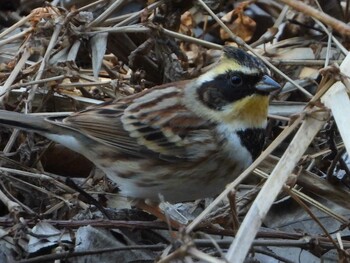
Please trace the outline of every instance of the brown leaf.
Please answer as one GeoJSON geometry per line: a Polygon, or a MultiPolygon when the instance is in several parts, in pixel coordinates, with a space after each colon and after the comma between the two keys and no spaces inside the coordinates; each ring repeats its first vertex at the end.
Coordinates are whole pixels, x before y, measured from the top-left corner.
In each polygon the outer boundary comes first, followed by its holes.
{"type": "MultiPolygon", "coordinates": [[[[228,28],[235,34],[241,38],[246,42],[251,40],[252,36],[253,36],[256,28],[256,22],[249,17],[243,14],[245,13],[242,12],[240,13],[239,13],[237,18],[231,23],[227,24],[228,28]]],[[[229,34],[224,30],[220,27],[220,36],[222,40],[226,40],[230,38],[229,34]]],[[[222,18],[226,18],[225,19],[224,21],[228,18],[229,13],[222,18]]],[[[235,12],[235,10],[231,12],[232,16],[235,12]]]]}

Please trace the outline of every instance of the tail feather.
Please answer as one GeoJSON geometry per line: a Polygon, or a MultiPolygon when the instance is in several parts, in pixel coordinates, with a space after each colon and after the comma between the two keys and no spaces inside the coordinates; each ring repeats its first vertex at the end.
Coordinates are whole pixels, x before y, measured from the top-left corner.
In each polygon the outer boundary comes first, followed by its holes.
{"type": "Polygon", "coordinates": [[[45,120],[45,118],[40,116],[35,116],[28,114],[23,114],[15,112],[0,110],[0,125],[15,128],[26,130],[28,130],[42,134],[49,133],[54,133],[55,129],[53,124],[45,120]]]}
{"type": "Polygon", "coordinates": [[[29,114],[23,114],[15,112],[6,111],[0,110],[0,126],[4,126],[35,132],[41,135],[46,137],[51,140],[61,144],[70,149],[77,152],[82,154],[89,159],[93,161],[92,157],[87,154],[91,151],[86,151],[93,142],[94,141],[81,134],[81,133],[67,127],[59,122],[55,123],[52,119],[49,120],[42,116],[37,116],[29,114]]]}

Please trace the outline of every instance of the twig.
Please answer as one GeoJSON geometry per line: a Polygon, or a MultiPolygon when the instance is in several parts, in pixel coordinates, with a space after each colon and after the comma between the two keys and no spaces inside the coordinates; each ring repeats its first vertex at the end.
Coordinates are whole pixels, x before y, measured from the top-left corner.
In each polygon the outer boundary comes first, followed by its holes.
{"type": "Polygon", "coordinates": [[[18,214],[21,210],[22,212],[22,207],[17,203],[11,200],[0,190],[0,198],[1,202],[5,205],[11,214],[18,214]]]}
{"type": "Polygon", "coordinates": [[[290,0],[278,0],[278,1],[287,5],[298,11],[310,16],[319,20],[323,23],[331,27],[331,28],[339,33],[344,36],[350,36],[350,28],[348,25],[341,21],[332,17],[331,16],[312,7],[300,1],[290,0]]]}
{"type": "Polygon", "coordinates": [[[313,116],[309,116],[303,123],[287,149],[271,174],[249,210],[238,231],[235,239],[225,257],[230,261],[234,261],[238,263],[243,262],[247,254],[257,232],[260,227],[263,220],[271,206],[284,184],[289,175],[292,171],[306,149],[324,123],[326,114],[321,112],[315,112],[313,116]]]}
{"type": "Polygon", "coordinates": [[[115,252],[119,251],[132,250],[152,250],[157,251],[162,250],[167,246],[165,245],[137,245],[133,246],[130,246],[120,247],[101,249],[92,250],[77,252],[63,252],[56,254],[51,254],[32,258],[13,262],[16,263],[36,263],[47,262],[60,259],[64,259],[89,255],[94,255],[98,254],[115,252]]]}
{"type": "Polygon", "coordinates": [[[65,198],[53,193],[50,191],[38,186],[31,184],[16,177],[10,175],[6,175],[6,177],[11,179],[12,181],[16,181],[26,186],[34,189],[47,195],[47,196],[56,198],[64,202],[65,202],[66,205],[69,206],[69,201],[65,199],[65,198]]]}
{"type": "MultiPolygon", "coordinates": [[[[314,206],[321,211],[326,214],[338,221],[342,224],[348,224],[349,220],[345,217],[334,212],[330,209],[326,207],[319,202],[307,195],[302,192],[293,188],[289,190],[299,198],[305,202],[309,203],[309,204],[314,206]]],[[[266,179],[268,178],[268,175],[259,169],[254,169],[254,173],[266,179]]],[[[284,185],[283,189],[289,189],[289,187],[290,186],[284,185]]],[[[300,177],[302,177],[303,176],[299,176],[298,181],[298,185],[300,182],[300,177]]],[[[314,192],[313,190],[308,189],[309,191],[314,192]]],[[[320,194],[323,192],[319,193],[320,194]]]]}
{"type": "Polygon", "coordinates": [[[153,11],[155,9],[159,6],[164,3],[164,0],[161,0],[157,2],[151,4],[145,8],[129,16],[129,17],[115,25],[114,27],[118,27],[130,24],[131,23],[137,21],[141,14],[147,10],[149,12],[153,11]]]}
{"type": "Polygon", "coordinates": [[[1,33],[0,34],[0,39],[4,37],[5,36],[18,28],[26,23],[31,19],[34,14],[34,12],[31,13],[10,27],[5,30],[1,33]]]}
{"type": "MultiPolygon", "coordinates": [[[[149,28],[139,24],[135,25],[127,26],[116,27],[118,28],[102,27],[95,27],[91,28],[92,31],[87,33],[88,35],[92,35],[103,32],[116,33],[148,33],[152,31],[149,28]]],[[[200,45],[210,48],[218,49],[222,49],[222,46],[214,43],[197,38],[178,33],[167,29],[161,28],[158,29],[163,33],[167,35],[181,40],[186,41],[200,45]]]]}
{"type": "Polygon", "coordinates": [[[273,252],[268,250],[269,249],[263,249],[255,248],[254,251],[254,253],[260,253],[271,257],[275,259],[279,262],[289,263],[293,263],[296,261],[291,261],[274,253],[273,252]]]}
{"type": "Polygon", "coordinates": [[[93,2],[82,7],[78,9],[77,10],[78,14],[80,12],[85,11],[100,4],[101,3],[106,2],[106,3],[110,1],[107,0],[100,0],[93,2]]]}
{"type": "MultiPolygon", "coordinates": [[[[56,19],[55,24],[55,28],[47,48],[44,56],[41,63],[37,74],[35,78],[35,82],[36,81],[40,80],[44,72],[44,70],[51,54],[51,52],[54,47],[56,43],[62,28],[65,20],[62,16],[58,16],[56,19]]],[[[28,98],[28,112],[32,112],[32,102],[36,93],[36,91],[38,87],[38,85],[37,84],[32,87],[32,88],[29,93],[28,98]]]]}
{"type": "MultiPolygon", "coordinates": [[[[348,117],[350,113],[350,101],[345,86],[342,82],[338,81],[325,93],[321,99],[322,102],[331,110],[344,143],[346,149],[349,154],[350,151],[350,126],[348,121],[348,117]]],[[[345,58],[343,62],[340,66],[341,73],[346,75],[350,75],[350,53],[345,58]]]]}
{"type": "Polygon", "coordinates": [[[23,38],[24,36],[32,31],[32,28],[28,28],[30,29],[27,29],[15,35],[9,37],[5,39],[0,41],[0,47],[7,44],[19,39],[23,38]]]}
{"type": "MultiPolygon", "coordinates": [[[[45,220],[45,222],[59,228],[67,228],[74,229],[78,228],[82,226],[90,225],[94,227],[102,227],[107,229],[112,228],[119,228],[142,229],[151,229],[168,230],[168,226],[165,222],[157,221],[147,221],[125,220],[114,220],[96,219],[94,220],[45,220]]],[[[276,238],[294,240],[298,240],[306,236],[302,233],[291,233],[280,231],[273,230],[267,231],[268,230],[258,231],[257,238],[276,238]]],[[[233,236],[236,234],[232,230],[217,228],[199,227],[194,230],[204,232],[211,235],[226,236],[233,236]]],[[[0,226],[5,227],[11,227],[17,223],[13,220],[7,219],[8,218],[0,219],[0,226]]],[[[37,222],[29,219],[25,220],[25,224],[32,228],[37,222]]]]}
{"type": "MultiPolygon", "coordinates": [[[[279,59],[271,58],[273,59],[268,58],[268,59],[272,64],[277,65],[285,65],[304,66],[324,66],[325,63],[324,60],[317,60],[309,59],[311,60],[299,59],[279,59]]],[[[330,59],[329,64],[333,64],[335,63],[339,64],[343,61],[341,60],[331,60],[330,59]]]]}
{"type": "Polygon", "coordinates": [[[322,224],[319,220],[311,211],[302,201],[301,199],[300,199],[293,193],[287,188],[288,189],[285,189],[290,195],[309,215],[319,226],[327,237],[338,251],[341,250],[337,243],[336,242],[331,236],[330,234],[322,224]]]}
{"type": "Polygon", "coordinates": [[[86,27],[89,28],[94,26],[104,21],[110,14],[116,10],[123,4],[124,0],[119,0],[112,2],[112,4],[99,16],[94,20],[87,25],[86,27]]]}
{"type": "Polygon", "coordinates": [[[32,216],[36,215],[36,212],[35,212],[29,207],[13,196],[10,191],[6,188],[2,180],[0,180],[0,184],[3,190],[3,194],[6,194],[7,198],[12,199],[12,202],[17,203],[21,208],[21,209],[17,211],[18,210],[8,210],[11,212],[15,212],[15,213],[20,211],[21,212],[25,211],[27,213],[32,216]]]}
{"type": "Polygon", "coordinates": [[[55,179],[45,174],[39,173],[30,172],[21,170],[3,167],[0,167],[0,172],[5,172],[9,173],[16,174],[16,179],[18,176],[19,175],[31,178],[35,178],[35,179],[47,181],[51,183],[69,193],[74,193],[75,191],[66,185],[55,179]]]}
{"type": "Polygon", "coordinates": [[[11,90],[16,88],[20,88],[20,87],[32,85],[41,84],[53,81],[62,80],[67,77],[63,75],[59,75],[57,76],[53,76],[55,77],[48,78],[32,81],[27,82],[23,82],[15,84],[10,87],[11,90]]]}
{"type": "Polygon", "coordinates": [[[218,259],[211,256],[193,247],[190,247],[188,250],[188,254],[200,260],[201,261],[211,263],[219,263],[228,262],[224,259],[218,259]]]}
{"type": "Polygon", "coordinates": [[[17,77],[22,68],[23,67],[30,56],[31,54],[29,48],[25,48],[20,59],[13,70],[12,71],[10,75],[6,80],[3,86],[0,86],[0,107],[4,107],[4,102],[6,98],[9,91],[10,91],[10,87],[14,81],[17,77]]]}
{"type": "Polygon", "coordinates": [[[339,41],[333,34],[331,34],[325,25],[318,20],[314,18],[314,21],[322,28],[325,33],[329,35],[329,38],[330,36],[332,40],[345,56],[346,55],[348,54],[348,51],[339,41]]]}

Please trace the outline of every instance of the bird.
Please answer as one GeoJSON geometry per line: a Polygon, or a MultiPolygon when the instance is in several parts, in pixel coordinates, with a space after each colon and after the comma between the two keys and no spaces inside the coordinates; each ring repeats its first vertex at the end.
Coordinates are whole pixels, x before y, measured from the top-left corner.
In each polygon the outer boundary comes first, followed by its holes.
{"type": "Polygon", "coordinates": [[[211,68],[197,78],[156,86],[138,93],[92,106],[64,117],[43,117],[4,110],[0,110],[0,125],[37,133],[47,138],[83,155],[103,171],[107,177],[118,185],[121,195],[136,200],[148,200],[159,203],[161,197],[171,203],[177,203],[212,197],[218,194],[257,158],[264,146],[270,92],[280,89],[280,85],[271,78],[268,68],[260,59],[239,48],[225,45],[221,57],[211,68]]]}

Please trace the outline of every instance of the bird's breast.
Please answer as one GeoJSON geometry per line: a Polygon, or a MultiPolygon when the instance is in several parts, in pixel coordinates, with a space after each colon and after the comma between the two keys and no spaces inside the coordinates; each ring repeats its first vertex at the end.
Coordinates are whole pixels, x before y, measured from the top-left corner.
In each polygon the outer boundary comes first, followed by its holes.
{"type": "Polygon", "coordinates": [[[218,142],[221,148],[221,154],[232,162],[237,163],[244,169],[252,163],[253,159],[251,152],[246,147],[243,143],[235,127],[225,124],[219,124],[216,130],[217,134],[218,142]]]}

